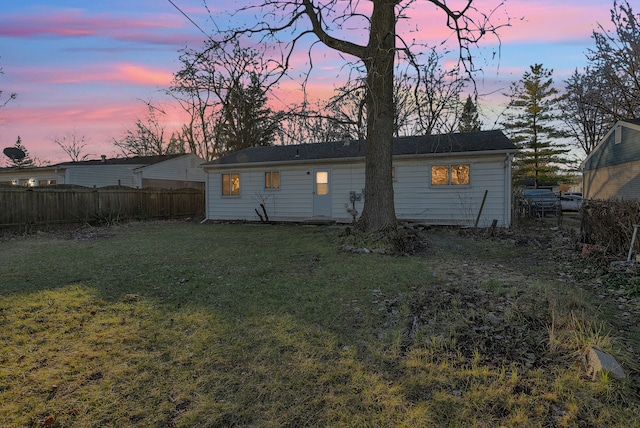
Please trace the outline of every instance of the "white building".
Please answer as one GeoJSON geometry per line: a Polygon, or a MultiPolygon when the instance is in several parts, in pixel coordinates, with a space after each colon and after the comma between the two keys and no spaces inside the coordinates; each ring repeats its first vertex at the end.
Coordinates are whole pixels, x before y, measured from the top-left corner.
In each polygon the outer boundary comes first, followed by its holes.
{"type": "MultiPolygon", "coordinates": [[[[206,217],[210,220],[235,220],[258,221],[268,215],[269,221],[290,221],[297,222],[325,220],[347,223],[357,219],[362,210],[366,196],[365,181],[365,162],[366,144],[362,141],[351,141],[281,146],[251,147],[204,164],[206,175],[206,217]]],[[[413,221],[427,224],[473,226],[478,218],[480,227],[488,227],[495,219],[499,227],[508,227],[511,222],[511,163],[517,147],[500,131],[481,131],[468,133],[394,138],[393,161],[393,175],[396,216],[400,220],[413,221]]]]}

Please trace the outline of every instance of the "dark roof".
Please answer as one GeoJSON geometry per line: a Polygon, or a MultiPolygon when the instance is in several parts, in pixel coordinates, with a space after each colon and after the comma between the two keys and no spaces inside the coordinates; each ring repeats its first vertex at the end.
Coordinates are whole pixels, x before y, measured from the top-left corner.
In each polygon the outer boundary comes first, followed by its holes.
{"type": "MultiPolygon", "coordinates": [[[[338,159],[351,158],[363,158],[366,153],[366,143],[362,140],[347,142],[343,141],[295,145],[250,147],[209,162],[203,165],[225,165],[251,163],[338,159]]],[[[402,137],[394,138],[393,156],[456,153],[490,151],[515,151],[516,147],[500,130],[449,134],[402,137]]]]}
{"type": "Polygon", "coordinates": [[[640,125],[640,119],[623,119],[622,122],[624,122],[636,125],[640,125]]]}
{"type": "Polygon", "coordinates": [[[77,165],[149,165],[165,161],[179,156],[183,156],[185,154],[172,154],[170,155],[138,156],[126,158],[112,158],[91,160],[75,162],[65,162],[55,165],[62,167],[77,165]]]}

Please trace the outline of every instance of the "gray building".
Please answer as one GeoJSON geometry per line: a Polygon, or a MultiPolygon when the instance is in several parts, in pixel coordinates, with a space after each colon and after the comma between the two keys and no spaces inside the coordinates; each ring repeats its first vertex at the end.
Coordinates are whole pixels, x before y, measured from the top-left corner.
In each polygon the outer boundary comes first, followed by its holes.
{"type": "Polygon", "coordinates": [[[640,119],[619,120],[602,139],[582,164],[583,174],[583,197],[589,199],[640,199],[640,119]]]}

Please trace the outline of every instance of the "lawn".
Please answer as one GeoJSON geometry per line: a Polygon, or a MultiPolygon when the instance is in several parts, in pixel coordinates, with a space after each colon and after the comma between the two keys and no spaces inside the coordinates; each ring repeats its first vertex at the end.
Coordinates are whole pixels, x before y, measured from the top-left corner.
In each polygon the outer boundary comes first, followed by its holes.
{"type": "Polygon", "coordinates": [[[149,222],[65,231],[0,237],[0,426],[101,427],[254,427],[537,426],[632,426],[639,412],[637,369],[639,347],[637,298],[618,283],[614,289],[600,268],[588,265],[573,254],[573,238],[543,229],[493,238],[437,228],[425,232],[429,245],[416,254],[401,256],[345,251],[342,227],[233,224],[198,224],[186,222],[149,222]],[[620,359],[629,377],[623,382],[602,372],[590,377],[582,363],[582,351],[594,344],[620,359]],[[620,318],[621,304],[628,317],[620,318]]]}

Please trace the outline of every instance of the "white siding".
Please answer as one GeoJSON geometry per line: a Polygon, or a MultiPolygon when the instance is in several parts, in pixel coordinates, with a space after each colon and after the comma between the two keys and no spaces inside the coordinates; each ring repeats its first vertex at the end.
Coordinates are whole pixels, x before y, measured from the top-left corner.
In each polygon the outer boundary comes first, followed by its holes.
{"type": "Polygon", "coordinates": [[[194,154],[188,154],[157,163],[141,167],[135,171],[139,176],[136,186],[141,187],[142,179],[149,179],[178,181],[189,182],[187,181],[205,182],[205,174],[200,165],[205,161],[194,154]]]}
{"type": "Polygon", "coordinates": [[[101,187],[117,185],[132,187],[137,187],[137,182],[133,170],[143,165],[120,165],[116,164],[110,165],[70,165],[66,167],[66,184],[72,184],[90,187],[101,187]]]}
{"type": "Polygon", "coordinates": [[[499,227],[509,225],[508,213],[505,204],[510,204],[508,181],[505,176],[505,155],[490,157],[457,157],[433,159],[429,161],[394,161],[395,177],[394,187],[396,214],[399,219],[422,221],[431,224],[474,225],[479,212],[485,191],[487,195],[478,226],[485,227],[491,224],[493,219],[498,220],[499,227]],[[470,164],[470,184],[466,186],[431,186],[431,165],[470,164]]]}
{"type": "MultiPolygon", "coordinates": [[[[394,187],[395,206],[398,219],[422,222],[427,224],[460,225],[472,226],[475,222],[486,190],[487,196],[479,223],[479,227],[488,227],[495,218],[500,226],[508,226],[510,222],[510,165],[505,154],[487,156],[463,157],[457,156],[432,158],[394,159],[395,174],[394,187]],[[431,164],[465,164],[470,164],[470,186],[431,186],[431,164]]],[[[263,200],[271,221],[300,221],[313,219],[313,168],[323,166],[331,169],[332,219],[339,222],[351,222],[352,216],[347,209],[355,208],[357,215],[361,214],[366,195],[363,191],[365,182],[364,161],[349,163],[294,165],[289,164],[278,167],[256,167],[220,170],[213,167],[208,168],[207,208],[209,220],[260,220],[255,211],[263,200]],[[221,197],[221,173],[240,173],[241,195],[237,197],[221,197]],[[280,190],[264,190],[264,171],[280,171],[280,190]],[[350,201],[350,191],[363,195],[362,199],[354,204],[350,201]]]]}

